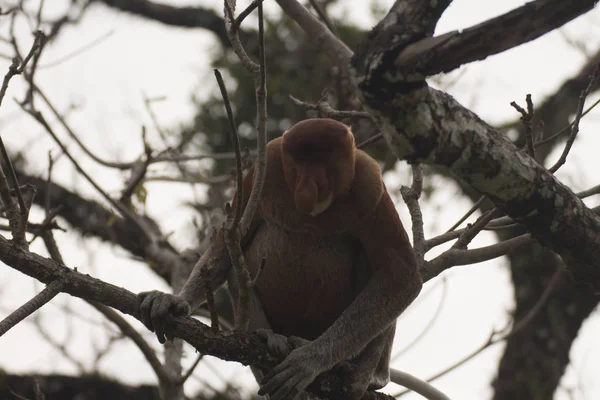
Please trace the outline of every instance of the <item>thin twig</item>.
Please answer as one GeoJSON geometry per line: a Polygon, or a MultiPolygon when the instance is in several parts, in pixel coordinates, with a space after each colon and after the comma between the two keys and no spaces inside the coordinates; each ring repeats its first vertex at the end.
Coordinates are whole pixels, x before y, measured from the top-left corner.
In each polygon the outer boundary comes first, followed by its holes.
{"type": "Polygon", "coordinates": [[[229,125],[229,136],[234,146],[234,150],[236,155],[236,175],[237,189],[236,202],[231,226],[228,226],[228,229],[237,229],[240,220],[243,212],[242,207],[242,202],[244,197],[243,192],[243,173],[239,137],[235,120],[223,78],[218,69],[214,69],[214,73],[222,96],[228,119],[229,125]]]}
{"type": "MultiPolygon", "coordinates": [[[[425,241],[425,253],[431,249],[447,242],[458,238],[465,232],[466,228],[464,229],[450,231],[425,241]]],[[[507,216],[493,219],[483,230],[489,230],[506,229],[506,228],[518,226],[513,219],[507,216]]],[[[578,197],[583,199],[600,193],[600,184],[589,189],[577,193],[578,197]]],[[[593,208],[596,212],[600,212],[600,209],[593,208]]]]}
{"type": "Polygon", "coordinates": [[[6,150],[3,140],[0,135],[0,150],[5,165],[8,170],[8,176],[14,189],[13,189],[16,193],[19,206],[20,216],[19,232],[23,235],[20,239],[24,238],[24,235],[27,228],[27,223],[29,215],[29,207],[26,205],[20,188],[18,182],[14,168],[6,150]]]}
{"type": "Polygon", "coordinates": [[[0,337],[17,324],[29,316],[50,301],[58,294],[59,294],[63,284],[61,280],[54,280],[49,284],[39,293],[26,303],[13,312],[1,321],[0,322],[0,337]]]}
{"type": "Polygon", "coordinates": [[[124,217],[131,219],[133,223],[137,225],[142,232],[146,232],[146,231],[134,214],[128,209],[120,203],[108,195],[83,169],[70,153],[64,144],[60,140],[48,123],[41,112],[23,108],[23,110],[33,117],[37,121],[40,123],[51,136],[61,149],[61,150],[69,159],[79,173],[115,208],[121,212],[124,217]]]}
{"type": "Polygon", "coordinates": [[[239,14],[231,28],[232,32],[236,33],[239,28],[246,17],[253,11],[258,7],[258,2],[262,3],[263,0],[254,0],[250,5],[239,14]]]}
{"type": "Polygon", "coordinates": [[[379,133],[375,135],[356,145],[357,149],[362,149],[370,145],[371,144],[383,139],[383,134],[381,133],[379,133]]]}
{"type": "MultiPolygon", "coordinates": [[[[559,137],[566,132],[573,126],[574,122],[575,121],[573,121],[556,133],[552,135],[547,138],[535,142],[535,147],[537,147],[548,143],[559,137]]],[[[597,106],[600,104],[600,99],[598,99],[582,113],[582,117],[587,115],[590,112],[597,106]]]]}
{"type": "Polygon", "coordinates": [[[453,231],[457,228],[465,221],[476,211],[478,210],[481,204],[485,201],[486,197],[487,196],[481,196],[465,214],[449,229],[448,229],[447,233],[453,231]]]}
{"type": "Polygon", "coordinates": [[[237,30],[232,29],[235,22],[235,18],[234,14],[236,0],[224,0],[224,17],[225,25],[228,37],[232,45],[232,48],[246,69],[253,73],[258,73],[260,68],[258,63],[256,63],[249,57],[240,41],[237,30]]]}
{"type": "Polygon", "coordinates": [[[20,223],[20,217],[18,204],[14,200],[11,194],[11,191],[6,177],[3,170],[0,165],[0,197],[2,200],[3,210],[5,213],[8,220],[12,236],[16,244],[20,246],[25,245],[24,236],[22,237],[19,229],[20,223]]]}
{"type": "MultiPolygon", "coordinates": [[[[238,227],[243,212],[242,208],[243,194],[243,175],[239,139],[236,126],[224,82],[221,75],[216,68],[214,71],[224,102],[230,126],[230,136],[233,143],[236,156],[236,173],[237,189],[235,209],[232,212],[230,204],[226,204],[227,217],[227,221],[224,227],[224,237],[228,252],[234,268],[239,288],[235,316],[235,329],[247,329],[249,322],[249,312],[251,299],[249,293],[250,276],[247,269],[240,243],[241,239],[240,231],[238,227]]],[[[204,280],[206,285],[209,283],[208,275],[204,280]]],[[[206,269],[202,269],[201,273],[206,273],[206,269]]],[[[228,0],[224,0],[226,5],[228,0]]]]}
{"type": "Polygon", "coordinates": [[[288,95],[288,97],[294,104],[302,107],[307,110],[313,110],[318,111],[320,117],[335,118],[360,118],[373,119],[370,113],[366,111],[340,110],[333,109],[326,101],[320,101],[315,104],[305,102],[298,99],[292,95],[288,95]]]}
{"type": "Polygon", "coordinates": [[[526,141],[526,146],[527,152],[531,157],[535,158],[535,151],[532,124],[533,114],[534,116],[533,104],[531,94],[526,94],[527,111],[521,107],[514,101],[509,104],[518,111],[521,115],[521,119],[522,123],[523,123],[526,141]]]}
{"type": "Polygon", "coordinates": [[[267,163],[267,156],[266,152],[267,140],[267,123],[268,119],[267,108],[266,67],[265,51],[263,6],[261,2],[258,6],[259,50],[259,70],[258,77],[255,78],[255,96],[257,107],[257,159],[252,188],[241,222],[241,234],[243,238],[249,229],[259,202],[266,177],[267,163]]]}
{"type": "MultiPolygon", "coordinates": [[[[532,308],[528,311],[526,315],[517,322],[513,324],[511,331],[497,338],[498,331],[494,331],[490,334],[486,342],[485,342],[471,353],[455,363],[427,379],[429,383],[445,375],[455,369],[461,366],[481,353],[486,349],[509,338],[519,332],[533,320],[540,312],[559,282],[562,273],[562,269],[558,269],[555,273],[541,295],[532,308]]],[[[391,396],[398,398],[411,391],[406,390],[391,396]]]]}
{"type": "Polygon", "coordinates": [[[123,170],[132,168],[135,162],[114,162],[106,161],[97,156],[84,144],[66,121],[65,117],[57,110],[49,99],[41,89],[36,84],[31,84],[36,93],[39,94],[52,113],[69,135],[83,151],[88,156],[93,160],[101,165],[111,168],[123,170]]]}
{"type": "Polygon", "coordinates": [[[448,286],[446,277],[444,275],[441,279],[442,292],[438,304],[434,313],[425,326],[421,331],[414,339],[407,343],[403,343],[403,347],[395,352],[391,360],[392,363],[399,358],[411,349],[425,337],[427,333],[429,333],[441,314],[447,299],[448,286]]]}
{"type": "Polygon", "coordinates": [[[596,84],[600,76],[600,65],[598,65],[590,77],[590,80],[588,85],[580,94],[576,113],[569,137],[561,155],[558,161],[548,170],[552,173],[555,173],[565,162],[579,131],[579,123],[583,115],[583,110],[586,98],[596,84]]]}
{"type": "Polygon", "coordinates": [[[490,221],[497,217],[501,215],[501,213],[498,209],[494,208],[484,214],[478,218],[474,224],[466,228],[463,233],[452,247],[452,249],[466,249],[471,241],[485,228],[490,221]]]}
{"type": "Polygon", "coordinates": [[[181,377],[178,383],[182,385],[187,381],[201,361],[204,357],[204,355],[203,354],[199,354],[194,362],[189,368],[181,377]]]}
{"type": "Polygon", "coordinates": [[[73,50],[57,59],[44,64],[39,66],[39,69],[45,69],[54,67],[62,64],[86,52],[102,42],[114,34],[115,30],[111,28],[111,30],[100,36],[88,43],[74,50],[73,50]]]}
{"type": "MultiPolygon", "coordinates": [[[[23,61],[21,62],[20,58],[18,55],[14,58],[12,63],[9,67],[8,71],[4,78],[2,85],[0,88],[0,107],[5,96],[10,81],[15,75],[19,75],[23,73],[28,62],[41,47],[45,37],[42,31],[37,31],[35,34],[35,38],[32,46],[29,52],[23,61]]],[[[14,22],[14,16],[11,23],[12,25],[14,22]]],[[[13,46],[16,47],[13,42],[13,46]]]]}
{"type": "Polygon", "coordinates": [[[154,371],[158,379],[162,382],[171,382],[170,375],[158,358],[154,350],[136,329],[131,326],[124,318],[111,308],[97,302],[89,301],[87,302],[105,316],[110,321],[116,325],[125,336],[131,339],[134,344],[138,347],[154,371]]]}
{"type": "Polygon", "coordinates": [[[423,171],[419,164],[415,164],[410,167],[412,167],[413,182],[410,188],[406,186],[402,186],[400,190],[402,196],[409,210],[411,216],[413,239],[413,245],[415,252],[419,269],[423,266],[424,262],[425,246],[425,240],[423,228],[423,216],[418,201],[421,195],[423,186],[423,171]]]}
{"type": "Polygon", "coordinates": [[[529,234],[525,234],[491,245],[468,250],[454,249],[450,249],[434,259],[427,261],[421,270],[421,274],[424,281],[428,281],[448,269],[455,266],[475,264],[486,261],[509,254],[527,246],[535,242],[535,239],[529,234]]]}
{"type": "Polygon", "coordinates": [[[131,204],[132,200],[131,199],[136,190],[143,181],[148,171],[148,168],[151,163],[153,157],[152,153],[152,149],[146,140],[145,133],[145,127],[142,127],[142,136],[144,144],[145,156],[134,164],[130,171],[130,176],[121,194],[120,201],[126,204],[131,204]]]}

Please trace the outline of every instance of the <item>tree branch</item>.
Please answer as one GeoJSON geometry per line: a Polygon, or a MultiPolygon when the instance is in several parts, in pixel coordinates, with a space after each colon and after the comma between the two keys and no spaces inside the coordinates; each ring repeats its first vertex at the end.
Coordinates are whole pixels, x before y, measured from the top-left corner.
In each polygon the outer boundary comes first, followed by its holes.
{"type": "Polygon", "coordinates": [[[507,13],[464,30],[451,32],[435,37],[430,37],[411,44],[401,51],[395,61],[396,67],[409,69],[413,72],[418,72],[428,76],[451,71],[464,64],[483,59],[533,40],[561,26],[593,8],[598,0],[575,0],[571,1],[557,0],[538,0],[529,2],[522,6],[507,13]]]}
{"type": "MultiPolygon", "coordinates": [[[[496,206],[527,228],[538,241],[561,255],[576,277],[595,286],[600,286],[600,269],[596,266],[600,256],[600,219],[575,194],[529,156],[520,152],[510,141],[448,95],[428,87],[423,76],[399,74],[395,61],[397,56],[410,44],[432,34],[438,19],[450,1],[424,2],[417,0],[396,1],[388,14],[367,37],[352,60],[354,71],[366,105],[372,113],[392,151],[399,159],[436,165],[452,173],[492,200],[496,206]]],[[[303,7],[293,0],[277,0],[285,12],[297,21],[306,32],[312,35],[319,21],[309,13],[290,12],[289,2],[296,7],[303,7]]],[[[350,56],[352,52],[332,35],[324,35],[320,38],[327,41],[323,46],[330,59],[337,65],[350,56]]],[[[538,4],[556,4],[548,0],[537,0],[538,4]]],[[[503,34],[511,36],[510,28],[503,34]]]]}
{"type": "Polygon", "coordinates": [[[231,47],[225,28],[223,19],[214,11],[203,7],[179,7],[162,4],[144,0],[94,0],[95,2],[104,4],[107,6],[169,25],[187,28],[201,28],[209,30],[215,34],[223,46],[227,48],[231,47]]]}
{"type": "MultiPolygon", "coordinates": [[[[0,260],[11,267],[46,284],[56,280],[63,283],[62,291],[76,297],[106,305],[139,319],[139,308],[135,294],[125,289],[102,281],[67,267],[55,261],[16,247],[8,240],[0,235],[0,260]]],[[[255,365],[264,369],[270,369],[282,361],[282,357],[269,353],[267,345],[256,333],[243,331],[214,333],[209,327],[197,320],[190,318],[175,318],[167,330],[170,335],[183,339],[202,353],[212,355],[228,361],[240,362],[245,365],[255,365]]],[[[334,371],[319,376],[309,387],[310,392],[325,398],[340,396],[344,378],[334,371]]],[[[393,399],[387,395],[376,392],[368,392],[363,399],[393,399]]]]}

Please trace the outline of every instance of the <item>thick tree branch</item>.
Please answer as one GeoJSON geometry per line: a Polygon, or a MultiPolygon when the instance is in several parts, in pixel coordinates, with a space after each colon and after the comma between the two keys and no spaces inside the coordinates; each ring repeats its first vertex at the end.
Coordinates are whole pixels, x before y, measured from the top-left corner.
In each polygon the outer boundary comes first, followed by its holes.
{"type": "Polygon", "coordinates": [[[505,14],[464,30],[451,32],[435,37],[429,37],[409,45],[399,54],[395,61],[397,67],[430,76],[443,72],[448,72],[467,63],[484,59],[491,55],[499,53],[535,39],[563,25],[593,8],[598,0],[575,0],[571,1],[557,0],[539,0],[527,3],[523,6],[505,14]]]}
{"type": "MultiPolygon", "coordinates": [[[[522,153],[506,138],[448,95],[428,87],[422,76],[398,74],[395,58],[406,46],[431,34],[439,17],[449,2],[423,2],[419,0],[396,1],[388,14],[368,36],[352,60],[357,80],[367,106],[373,114],[393,153],[400,159],[440,166],[490,198],[497,206],[526,227],[538,241],[560,254],[576,276],[581,280],[600,286],[600,269],[596,265],[600,255],[600,219],[568,188],[526,154],[522,153]]],[[[333,62],[340,62],[347,57],[338,53],[344,49],[336,37],[323,35],[322,39],[332,42],[323,46],[333,62]]],[[[309,33],[313,33],[315,22],[307,23],[303,14],[303,19],[295,19],[309,33]]],[[[294,0],[277,0],[285,12],[294,17],[283,5],[290,2],[300,7],[294,0]]],[[[510,29],[506,29],[506,35],[511,35],[510,29]]]]}
{"type": "Polygon", "coordinates": [[[130,13],[169,25],[188,28],[201,28],[209,30],[215,34],[223,46],[227,48],[231,47],[225,27],[223,19],[214,11],[203,7],[180,7],[157,3],[145,0],[93,0],[116,9],[130,13]]]}
{"type": "MultiPolygon", "coordinates": [[[[110,284],[68,268],[58,262],[18,248],[5,238],[0,236],[0,260],[9,266],[44,283],[48,284],[57,280],[63,283],[62,291],[88,301],[97,302],[116,309],[139,319],[139,308],[135,294],[123,288],[110,284]]],[[[271,368],[282,361],[282,357],[269,353],[266,343],[255,333],[243,331],[215,333],[205,324],[191,318],[175,318],[167,333],[187,341],[199,351],[229,361],[239,362],[245,365],[254,365],[264,368],[271,368]]],[[[322,397],[340,396],[343,379],[334,373],[321,374],[309,388],[311,392],[322,397]]],[[[385,394],[369,391],[364,399],[393,399],[385,394]]]]}

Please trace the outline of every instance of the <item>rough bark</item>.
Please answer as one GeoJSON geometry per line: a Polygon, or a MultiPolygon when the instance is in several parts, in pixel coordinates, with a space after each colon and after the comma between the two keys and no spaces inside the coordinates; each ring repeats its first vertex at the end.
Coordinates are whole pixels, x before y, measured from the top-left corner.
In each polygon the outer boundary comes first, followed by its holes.
{"type": "MultiPolygon", "coordinates": [[[[544,400],[552,398],[569,362],[569,352],[583,322],[597,305],[597,298],[589,287],[576,283],[567,273],[562,272],[544,306],[524,327],[509,338],[493,384],[495,400],[544,400]]],[[[511,271],[515,292],[516,307],[514,311],[514,321],[520,321],[534,306],[548,286],[561,263],[556,261],[556,255],[538,245],[534,245],[526,249],[510,255],[511,271]]]]}
{"type": "MultiPolygon", "coordinates": [[[[13,268],[46,284],[59,279],[63,284],[62,291],[76,297],[106,305],[139,319],[139,309],[135,294],[123,288],[99,280],[71,269],[55,261],[27,251],[15,245],[0,235],[0,261],[13,268]]],[[[174,318],[165,333],[184,340],[197,349],[200,353],[217,357],[227,361],[233,361],[248,365],[253,365],[266,369],[272,368],[283,360],[282,354],[271,354],[266,344],[260,336],[254,332],[243,331],[221,332],[216,333],[209,327],[194,318],[174,318]]],[[[332,371],[318,376],[314,383],[309,386],[308,391],[321,397],[330,398],[343,398],[343,373],[332,371]]],[[[363,396],[363,400],[392,398],[382,393],[370,391],[363,396]]]]}
{"type": "MultiPolygon", "coordinates": [[[[367,105],[372,111],[391,149],[399,159],[436,165],[445,169],[493,201],[495,205],[526,227],[539,242],[560,254],[577,280],[600,287],[600,269],[597,264],[600,254],[600,219],[567,187],[525,153],[521,152],[506,138],[448,95],[428,87],[422,75],[397,67],[395,59],[408,45],[430,34],[446,4],[415,1],[396,2],[390,12],[371,33],[353,60],[358,83],[367,105]]],[[[583,12],[596,2],[578,2],[568,3],[583,12]]],[[[563,3],[555,1],[540,1],[553,7],[563,3]]],[[[510,33],[512,27],[506,26],[506,33],[510,33]]]]}
{"type": "MultiPolygon", "coordinates": [[[[593,292],[573,281],[568,275],[563,273],[543,307],[526,326],[508,339],[498,369],[497,376],[493,384],[495,400],[546,399],[552,398],[570,361],[569,352],[583,322],[597,306],[598,298],[593,292]]],[[[510,267],[515,293],[515,302],[514,319],[519,322],[534,306],[544,293],[555,272],[562,267],[559,259],[550,251],[536,244],[509,255],[510,267]]],[[[587,63],[576,76],[568,80],[536,109],[536,121],[544,121],[544,132],[549,135],[559,131],[568,124],[570,115],[574,113],[577,106],[579,94],[587,86],[590,74],[600,60],[600,50],[587,63]]],[[[541,162],[546,158],[553,146],[544,146],[537,149],[536,158],[541,162]]],[[[501,241],[514,236],[512,232],[499,231],[498,235],[501,241]]],[[[521,130],[519,142],[523,142],[522,122],[516,121],[511,127],[521,130]]]]}

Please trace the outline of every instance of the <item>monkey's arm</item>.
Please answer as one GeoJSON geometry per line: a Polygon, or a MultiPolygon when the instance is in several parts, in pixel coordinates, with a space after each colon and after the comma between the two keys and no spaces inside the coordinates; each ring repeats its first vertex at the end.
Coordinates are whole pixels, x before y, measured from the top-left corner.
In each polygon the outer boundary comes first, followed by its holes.
{"type": "Polygon", "coordinates": [[[271,394],[271,400],[280,400],[292,398],[310,384],[318,374],[328,370],[341,361],[350,359],[358,354],[377,336],[385,331],[417,296],[422,286],[422,280],[418,271],[413,250],[389,195],[385,192],[368,221],[362,221],[356,233],[364,246],[373,275],[365,287],[352,303],[342,314],[322,335],[312,342],[291,352],[289,356],[265,376],[259,394],[271,394]]]}
{"type": "MultiPolygon", "coordinates": [[[[160,343],[164,343],[166,339],[171,339],[165,336],[165,328],[170,324],[173,317],[188,316],[191,312],[205,301],[206,295],[202,275],[202,270],[210,265],[209,275],[211,289],[216,289],[224,283],[232,266],[224,240],[223,231],[221,228],[217,233],[215,246],[206,250],[195,265],[189,277],[181,290],[177,295],[156,291],[143,292],[138,294],[137,299],[140,310],[141,320],[148,329],[155,332],[160,343]]],[[[244,210],[248,201],[252,186],[254,170],[254,165],[247,173],[243,183],[242,211],[244,210]]],[[[255,231],[261,220],[258,209],[249,230],[242,240],[242,248],[249,244],[255,231]]],[[[235,213],[237,192],[233,199],[233,211],[235,213]]]]}

